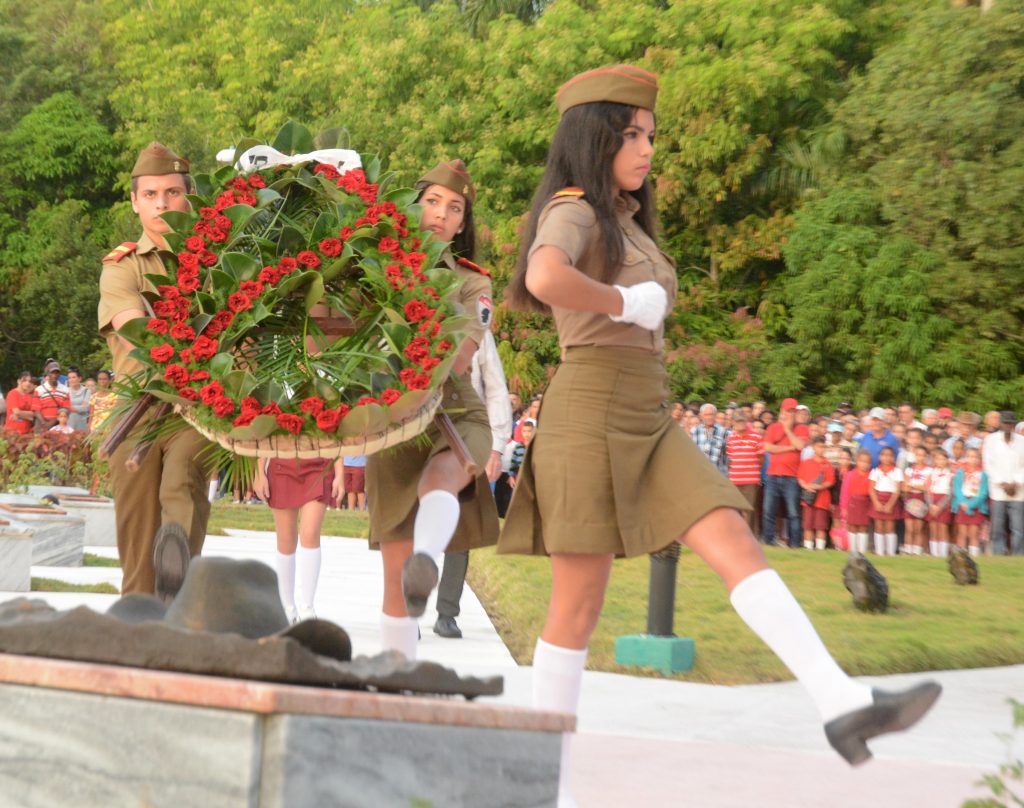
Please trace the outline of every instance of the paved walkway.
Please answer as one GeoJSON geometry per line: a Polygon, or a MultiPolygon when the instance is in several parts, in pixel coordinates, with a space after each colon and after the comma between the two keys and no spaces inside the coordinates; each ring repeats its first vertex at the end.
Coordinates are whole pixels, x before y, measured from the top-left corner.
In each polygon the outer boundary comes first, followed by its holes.
{"type": "MultiPolygon", "coordinates": [[[[828,747],[810,701],[796,683],[724,687],[594,672],[586,673],[573,759],[575,789],[581,806],[691,806],[697,808],[957,808],[968,798],[986,795],[974,782],[1009,758],[1024,759],[1024,736],[1012,751],[996,734],[1011,732],[1009,696],[1024,700],[1024,665],[1004,668],[932,673],[946,689],[935,710],[913,731],[873,742],[875,761],[852,770],[828,747]]],[[[316,607],[318,615],[346,626],[356,654],[375,654],[381,587],[380,557],[361,540],[326,537],[316,607]]],[[[530,669],[516,666],[476,597],[467,587],[459,620],[466,637],[461,641],[443,640],[432,633],[433,603],[422,620],[421,658],[445,663],[465,673],[503,674],[507,690],[498,702],[521,705],[530,704],[530,669]]],[[[273,564],[274,541],[271,533],[232,531],[231,537],[209,536],[205,554],[255,559],[273,564]]],[[[32,575],[78,582],[120,582],[120,569],[33,567],[32,575]]],[[[84,604],[99,610],[108,608],[116,596],[67,593],[32,593],[63,609],[84,604]]],[[[871,684],[894,688],[920,679],[923,675],[864,678],[871,684]]],[[[96,554],[115,556],[114,548],[86,548],[96,554]]],[[[18,595],[0,592],[0,602],[18,595]]]]}

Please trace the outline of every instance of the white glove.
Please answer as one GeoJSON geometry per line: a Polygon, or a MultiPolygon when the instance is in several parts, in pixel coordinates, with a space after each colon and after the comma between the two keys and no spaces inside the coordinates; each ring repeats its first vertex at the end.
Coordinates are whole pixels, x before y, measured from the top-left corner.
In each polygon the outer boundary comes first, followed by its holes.
{"type": "Polygon", "coordinates": [[[655,281],[647,281],[628,287],[614,285],[623,297],[623,310],[620,316],[608,315],[613,322],[626,322],[638,325],[647,330],[656,330],[664,321],[667,308],[667,295],[663,287],[655,281]]]}

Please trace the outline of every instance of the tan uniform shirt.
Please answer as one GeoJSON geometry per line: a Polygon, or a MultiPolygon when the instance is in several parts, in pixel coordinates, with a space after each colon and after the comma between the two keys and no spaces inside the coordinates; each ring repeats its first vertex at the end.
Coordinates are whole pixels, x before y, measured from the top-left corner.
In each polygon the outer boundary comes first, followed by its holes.
{"type": "MultiPolygon", "coordinates": [[[[600,233],[593,210],[585,200],[577,197],[559,197],[549,202],[539,217],[537,233],[530,249],[530,257],[541,246],[556,246],[565,253],[573,266],[592,278],[596,277],[600,266],[600,233]]],[[[665,289],[671,306],[679,290],[674,263],[636,223],[633,216],[640,206],[632,196],[617,198],[616,213],[624,244],[623,264],[613,282],[622,286],[630,286],[653,279],[665,289]]],[[[663,325],[653,332],[634,324],[614,322],[605,314],[552,307],[561,348],[590,345],[641,348],[660,355],[663,351],[663,325]]]]}
{"type": "Polygon", "coordinates": [[[104,260],[100,277],[100,297],[98,309],[99,332],[106,338],[113,360],[113,369],[116,379],[139,371],[144,367],[138,361],[129,357],[131,349],[118,336],[112,325],[115,316],[127,310],[137,309],[150,314],[152,308],[142,295],[143,290],[156,291],[155,287],[143,277],[148,274],[167,275],[156,245],[145,233],[141,238],[136,249],[119,260],[104,260]]]}
{"type": "Polygon", "coordinates": [[[456,301],[462,309],[462,313],[473,319],[465,328],[466,335],[478,345],[483,344],[484,334],[490,329],[493,315],[492,286],[490,277],[460,264],[447,251],[442,257],[443,261],[457,276],[462,282],[457,295],[456,301]]]}

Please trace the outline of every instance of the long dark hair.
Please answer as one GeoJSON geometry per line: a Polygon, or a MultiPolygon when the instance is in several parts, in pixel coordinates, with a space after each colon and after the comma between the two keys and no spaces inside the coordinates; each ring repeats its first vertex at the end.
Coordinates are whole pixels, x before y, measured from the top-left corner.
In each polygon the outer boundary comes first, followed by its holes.
{"type": "MultiPolygon", "coordinates": [[[[563,116],[552,140],[543,178],[534,197],[522,240],[514,277],[505,291],[505,298],[511,309],[549,311],[547,307],[526,289],[527,256],[536,235],[540,214],[555,193],[567,187],[578,187],[585,192],[584,198],[594,210],[600,235],[599,248],[602,261],[595,279],[608,284],[616,277],[623,261],[623,241],[616,217],[612,162],[624,142],[623,132],[633,121],[637,108],[613,102],[594,102],[571,107],[563,116]]],[[[653,193],[646,179],[638,190],[627,192],[641,205],[633,219],[652,239],[656,239],[656,222],[653,193]]]]}
{"type": "MultiPolygon", "coordinates": [[[[475,225],[473,215],[473,202],[467,197],[463,196],[465,205],[462,232],[456,234],[451,243],[451,250],[455,257],[463,257],[470,261],[476,262],[475,253],[476,240],[475,231],[475,225]]],[[[416,199],[417,203],[421,200],[426,191],[433,185],[438,183],[428,183],[421,188],[416,199]]]]}

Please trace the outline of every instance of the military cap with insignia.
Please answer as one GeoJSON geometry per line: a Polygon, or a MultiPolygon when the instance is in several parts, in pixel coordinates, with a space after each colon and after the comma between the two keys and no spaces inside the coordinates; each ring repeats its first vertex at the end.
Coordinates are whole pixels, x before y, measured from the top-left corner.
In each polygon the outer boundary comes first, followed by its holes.
{"type": "Polygon", "coordinates": [[[171,174],[188,174],[190,170],[189,162],[159,142],[152,142],[141,151],[131,173],[132,178],[143,176],[159,176],[171,174]]]}
{"type": "Polygon", "coordinates": [[[657,78],[655,74],[630,65],[616,65],[591,70],[577,75],[563,84],[556,93],[556,103],[560,114],[564,114],[568,109],[582,104],[598,102],[613,102],[654,111],[658,89],[657,78]]]}
{"type": "Polygon", "coordinates": [[[464,162],[460,158],[450,161],[445,161],[440,163],[421,177],[415,184],[416,188],[422,190],[432,185],[440,185],[463,196],[471,203],[475,202],[476,191],[464,162]]]}

